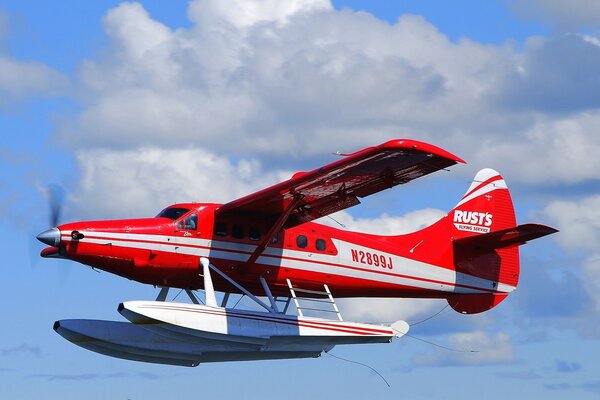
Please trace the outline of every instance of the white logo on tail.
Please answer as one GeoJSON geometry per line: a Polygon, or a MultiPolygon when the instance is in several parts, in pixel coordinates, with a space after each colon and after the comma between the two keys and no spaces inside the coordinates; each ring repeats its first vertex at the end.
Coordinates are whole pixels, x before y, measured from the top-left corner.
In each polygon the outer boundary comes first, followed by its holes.
{"type": "Polygon", "coordinates": [[[457,230],[484,233],[488,233],[492,224],[492,214],[473,211],[468,211],[454,210],[454,224],[457,230]]]}

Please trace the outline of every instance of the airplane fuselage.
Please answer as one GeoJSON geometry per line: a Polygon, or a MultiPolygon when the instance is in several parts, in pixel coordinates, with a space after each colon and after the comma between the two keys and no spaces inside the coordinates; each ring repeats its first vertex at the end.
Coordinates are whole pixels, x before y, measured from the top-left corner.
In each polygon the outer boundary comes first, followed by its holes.
{"type": "MultiPolygon", "coordinates": [[[[44,256],[66,258],[140,282],[159,286],[201,290],[203,283],[199,261],[200,257],[206,257],[221,271],[256,295],[265,295],[258,277],[265,278],[274,296],[289,296],[288,279],[296,286],[311,290],[321,290],[326,283],[336,297],[414,297],[443,298],[453,293],[495,293],[512,291],[512,287],[499,287],[495,281],[457,273],[453,267],[451,245],[447,240],[423,239],[410,234],[399,236],[381,236],[347,231],[311,222],[279,231],[250,266],[247,262],[269,231],[270,222],[248,216],[214,220],[219,204],[190,203],[173,205],[165,209],[160,217],[143,219],[77,222],[59,226],[60,244],[45,250],[44,256]]],[[[214,277],[215,290],[236,293],[237,289],[225,280],[214,277]]]]}

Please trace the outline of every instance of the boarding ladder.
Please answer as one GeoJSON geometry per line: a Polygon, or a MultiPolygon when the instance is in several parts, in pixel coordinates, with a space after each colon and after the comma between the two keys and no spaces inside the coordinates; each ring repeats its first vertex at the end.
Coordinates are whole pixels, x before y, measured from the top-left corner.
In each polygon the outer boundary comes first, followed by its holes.
{"type": "Polygon", "coordinates": [[[335,313],[339,321],[343,321],[341,314],[338,308],[327,284],[323,284],[324,291],[303,289],[298,287],[294,287],[289,279],[285,279],[290,290],[291,296],[294,301],[299,316],[301,317],[305,316],[303,311],[310,311],[318,313],[335,313]],[[310,296],[303,296],[303,294],[308,295],[310,296]],[[307,306],[302,304],[309,304],[307,306]]]}

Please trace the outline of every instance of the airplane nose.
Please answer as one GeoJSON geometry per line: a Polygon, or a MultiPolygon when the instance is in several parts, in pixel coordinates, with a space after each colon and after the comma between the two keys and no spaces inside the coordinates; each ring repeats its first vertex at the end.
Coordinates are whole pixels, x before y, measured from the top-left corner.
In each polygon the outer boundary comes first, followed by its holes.
{"type": "Polygon", "coordinates": [[[48,244],[46,245],[58,247],[60,243],[60,232],[58,228],[54,227],[41,233],[37,235],[37,239],[43,243],[48,244]]]}

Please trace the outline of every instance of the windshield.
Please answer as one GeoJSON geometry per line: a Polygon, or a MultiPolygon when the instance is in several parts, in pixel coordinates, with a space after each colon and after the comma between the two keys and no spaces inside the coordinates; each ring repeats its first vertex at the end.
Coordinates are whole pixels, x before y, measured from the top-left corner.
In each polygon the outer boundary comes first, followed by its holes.
{"type": "Polygon", "coordinates": [[[189,211],[189,209],[176,207],[170,207],[172,208],[167,208],[161,211],[156,217],[159,218],[168,218],[172,220],[175,220],[181,216],[189,211]]]}

